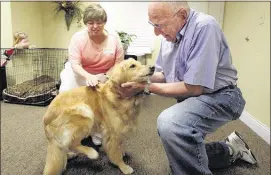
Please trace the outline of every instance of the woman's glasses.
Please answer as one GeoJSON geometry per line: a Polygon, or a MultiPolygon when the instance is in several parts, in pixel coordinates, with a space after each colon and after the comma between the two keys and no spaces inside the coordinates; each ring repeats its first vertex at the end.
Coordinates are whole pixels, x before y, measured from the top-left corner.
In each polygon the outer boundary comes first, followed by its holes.
{"type": "Polygon", "coordinates": [[[93,26],[95,25],[99,27],[103,26],[105,23],[106,22],[100,21],[91,21],[87,22],[88,25],[93,26]]]}

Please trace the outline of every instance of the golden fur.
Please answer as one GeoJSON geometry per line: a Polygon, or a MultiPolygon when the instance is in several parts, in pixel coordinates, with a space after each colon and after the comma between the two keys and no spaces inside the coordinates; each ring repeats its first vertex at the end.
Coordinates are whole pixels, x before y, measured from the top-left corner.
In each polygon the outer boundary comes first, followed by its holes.
{"type": "Polygon", "coordinates": [[[46,164],[44,170],[44,175],[59,175],[66,166],[68,152],[81,153],[85,154],[90,159],[98,159],[98,153],[95,149],[81,145],[81,140],[87,137],[94,132],[101,132],[103,136],[103,140],[102,144],[111,162],[119,167],[124,174],[130,174],[134,171],[130,166],[124,163],[123,158],[123,151],[121,147],[121,143],[124,138],[123,136],[135,129],[137,116],[139,112],[140,105],[143,97],[142,93],[130,98],[122,98],[118,92],[118,88],[122,83],[130,81],[141,82],[146,82],[149,76],[153,74],[154,68],[141,64],[133,59],[128,59],[114,66],[109,76],[109,80],[105,83],[92,88],[90,87],[81,87],[73,89],[69,91],[60,93],[50,104],[46,113],[43,117],[45,133],[48,140],[48,146],[46,164]]]}

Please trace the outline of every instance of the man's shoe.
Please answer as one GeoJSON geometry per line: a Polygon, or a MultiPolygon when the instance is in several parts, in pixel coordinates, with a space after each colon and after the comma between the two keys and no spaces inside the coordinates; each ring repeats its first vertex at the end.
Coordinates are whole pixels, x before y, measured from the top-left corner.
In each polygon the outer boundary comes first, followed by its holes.
{"type": "Polygon", "coordinates": [[[92,140],[93,143],[97,146],[103,145],[102,144],[102,135],[100,133],[96,133],[91,136],[92,140]]]}
{"type": "Polygon", "coordinates": [[[233,162],[237,159],[240,159],[252,164],[257,164],[257,161],[255,157],[250,149],[244,140],[243,140],[238,132],[235,131],[229,135],[226,140],[226,144],[232,149],[233,153],[231,159],[232,163],[233,162]]]}

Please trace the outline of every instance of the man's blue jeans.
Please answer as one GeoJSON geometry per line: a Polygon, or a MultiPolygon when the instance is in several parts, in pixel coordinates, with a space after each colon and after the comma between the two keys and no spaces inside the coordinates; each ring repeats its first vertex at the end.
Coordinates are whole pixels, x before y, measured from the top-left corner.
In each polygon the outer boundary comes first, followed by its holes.
{"type": "Polygon", "coordinates": [[[172,172],[175,175],[198,175],[200,174],[205,175],[213,174],[209,169],[216,168],[228,167],[231,164],[229,150],[228,146],[223,142],[204,143],[205,136],[228,122],[239,118],[245,106],[245,101],[239,88],[235,86],[230,86],[229,88],[225,88],[214,93],[201,95],[197,97],[190,97],[181,102],[176,104],[165,110],[160,114],[157,121],[158,133],[160,137],[167,155],[172,172]]]}

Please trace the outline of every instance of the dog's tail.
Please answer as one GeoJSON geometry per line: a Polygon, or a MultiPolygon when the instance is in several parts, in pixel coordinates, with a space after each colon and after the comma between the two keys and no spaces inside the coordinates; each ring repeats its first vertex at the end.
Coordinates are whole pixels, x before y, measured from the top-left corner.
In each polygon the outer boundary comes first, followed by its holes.
{"type": "Polygon", "coordinates": [[[43,175],[59,175],[62,173],[63,169],[65,169],[67,161],[67,154],[65,150],[58,147],[55,143],[49,142],[47,150],[47,155],[46,162],[44,170],[43,175]]]}

